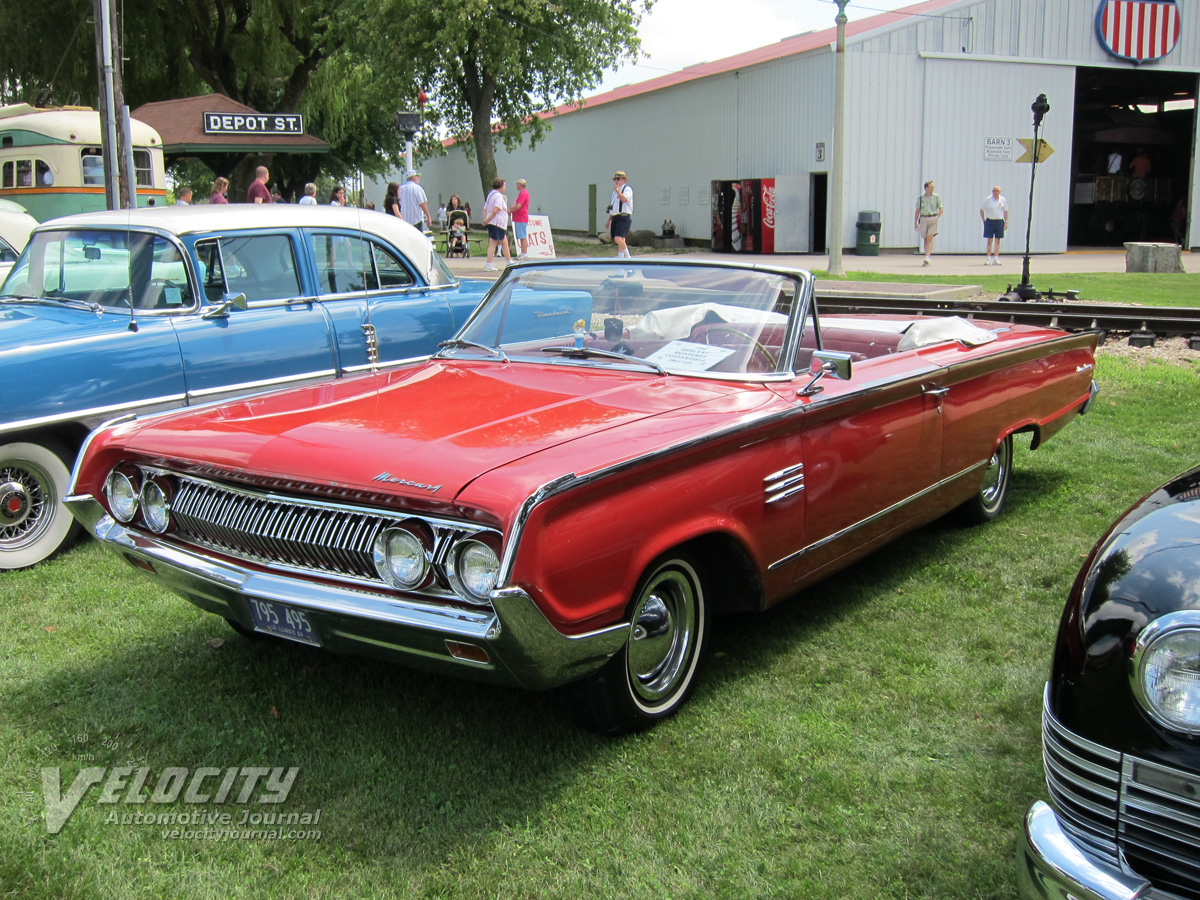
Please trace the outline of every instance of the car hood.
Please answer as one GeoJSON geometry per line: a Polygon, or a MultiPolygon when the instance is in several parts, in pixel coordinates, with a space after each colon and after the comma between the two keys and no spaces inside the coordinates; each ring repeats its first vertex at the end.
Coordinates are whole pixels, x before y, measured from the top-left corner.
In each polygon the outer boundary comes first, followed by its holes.
{"type": "Polygon", "coordinates": [[[41,346],[72,340],[82,334],[92,334],[96,332],[96,313],[76,307],[9,301],[0,304],[0,351],[35,344],[41,346]]]}
{"type": "Polygon", "coordinates": [[[675,377],[567,365],[436,361],[387,373],[243,399],[187,413],[169,414],[147,421],[123,442],[134,451],[227,471],[318,486],[375,491],[449,502],[481,474],[540,451],[729,394],[740,386],[675,377]]]}

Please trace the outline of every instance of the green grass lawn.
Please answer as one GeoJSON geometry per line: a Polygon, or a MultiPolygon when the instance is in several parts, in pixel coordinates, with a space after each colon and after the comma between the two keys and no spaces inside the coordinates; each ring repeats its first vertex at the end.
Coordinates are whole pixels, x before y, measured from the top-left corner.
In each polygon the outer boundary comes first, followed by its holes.
{"type": "Polygon", "coordinates": [[[448,898],[1011,898],[1020,819],[1032,799],[1045,796],[1040,753],[1040,700],[1061,607],[1085,552],[1121,511],[1145,492],[1197,460],[1194,425],[1200,417],[1200,362],[1165,363],[1104,356],[1097,367],[1102,393],[1094,409],[1034,453],[1019,440],[1009,507],[996,523],[969,530],[938,521],[768,613],[717,620],[708,668],[694,697],[679,715],[644,735],[605,740],[577,730],[560,698],[456,681],[269,640],[246,640],[213,617],[139,579],[131,569],[91,541],[34,570],[0,574],[0,896],[50,900],[117,897],[448,898]],[[64,793],[82,767],[126,765],[162,772],[169,767],[297,766],[300,774],[281,812],[319,814],[319,839],[219,841],[163,837],[166,827],[119,823],[123,813],[275,811],[262,806],[103,803],[93,787],[57,835],[45,831],[40,768],[60,767],[64,793]]]}
{"type": "MultiPolygon", "coordinates": [[[[1043,292],[1078,290],[1080,300],[1091,302],[1113,302],[1172,307],[1200,307],[1200,274],[1117,273],[1038,275],[1035,284],[1043,292]]],[[[817,270],[813,273],[823,280],[964,284],[980,285],[987,292],[1003,292],[1020,280],[1019,274],[957,276],[920,274],[909,276],[862,272],[848,272],[843,279],[832,279],[823,271],[817,270]]]]}

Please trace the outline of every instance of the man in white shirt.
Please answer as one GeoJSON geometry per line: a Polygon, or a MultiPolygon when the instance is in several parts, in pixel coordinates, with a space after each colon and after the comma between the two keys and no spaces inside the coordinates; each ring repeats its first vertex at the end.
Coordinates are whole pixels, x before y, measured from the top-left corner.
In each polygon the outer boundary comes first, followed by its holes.
{"type": "Polygon", "coordinates": [[[317,205],[316,194],[317,189],[315,183],[306,183],[304,190],[304,195],[298,200],[299,205],[317,205]]]}
{"type": "Polygon", "coordinates": [[[1000,244],[1008,224],[1009,211],[1006,198],[1002,195],[1000,186],[994,186],[990,195],[981,203],[980,213],[984,228],[984,237],[987,243],[987,257],[984,265],[999,265],[1000,244]]]}
{"type": "Polygon", "coordinates": [[[409,175],[406,181],[399,191],[399,199],[401,218],[418,229],[424,231],[426,222],[432,222],[428,208],[426,195],[420,184],[420,174],[414,172],[409,175]]]}
{"type": "Polygon", "coordinates": [[[609,215],[606,225],[618,249],[618,258],[630,258],[626,238],[631,228],[633,208],[633,188],[627,184],[626,173],[618,170],[613,176],[614,186],[608,209],[609,215]]]}

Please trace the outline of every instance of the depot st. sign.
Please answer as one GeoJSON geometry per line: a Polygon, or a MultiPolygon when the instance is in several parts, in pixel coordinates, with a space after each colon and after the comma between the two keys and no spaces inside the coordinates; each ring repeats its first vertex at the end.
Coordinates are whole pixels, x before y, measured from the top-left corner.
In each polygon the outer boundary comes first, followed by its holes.
{"type": "Polygon", "coordinates": [[[303,134],[302,116],[298,114],[271,114],[203,112],[203,126],[205,134],[234,134],[238,135],[259,134],[303,134]]]}

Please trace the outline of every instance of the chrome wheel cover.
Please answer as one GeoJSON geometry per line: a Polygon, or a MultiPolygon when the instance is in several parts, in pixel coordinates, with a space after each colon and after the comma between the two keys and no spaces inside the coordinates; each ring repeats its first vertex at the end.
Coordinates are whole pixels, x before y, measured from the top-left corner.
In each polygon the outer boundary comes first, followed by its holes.
{"type": "Polygon", "coordinates": [[[682,684],[686,682],[692,668],[700,609],[699,580],[692,568],[677,559],[660,569],[643,588],[634,610],[627,655],[629,683],[638,700],[648,704],[654,704],[667,698],[682,684]]]}
{"type": "Polygon", "coordinates": [[[1011,465],[1012,442],[1010,437],[1002,441],[990,460],[985,474],[980,496],[980,500],[985,510],[992,511],[997,507],[1004,497],[1011,465]]]}

